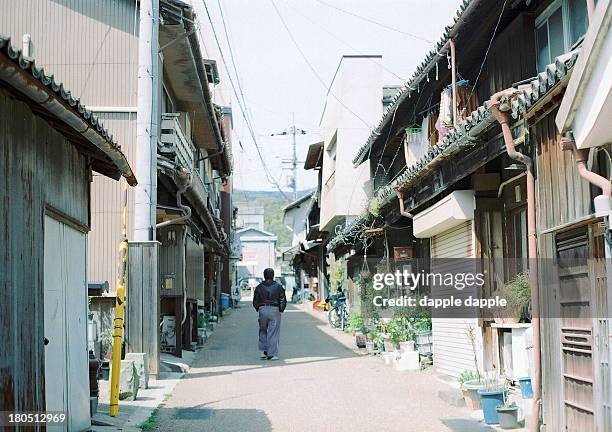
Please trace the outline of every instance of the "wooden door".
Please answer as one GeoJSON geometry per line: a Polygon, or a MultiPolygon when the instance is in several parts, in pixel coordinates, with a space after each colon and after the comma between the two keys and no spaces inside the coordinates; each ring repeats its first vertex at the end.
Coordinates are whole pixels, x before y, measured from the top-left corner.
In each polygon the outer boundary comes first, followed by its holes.
{"type": "Polygon", "coordinates": [[[560,328],[562,367],[561,375],[565,424],[565,431],[576,432],[604,430],[596,427],[598,412],[601,402],[596,402],[596,394],[600,393],[600,385],[595,378],[601,369],[596,366],[595,359],[601,357],[601,343],[596,343],[601,334],[595,325],[597,314],[605,318],[607,311],[598,310],[605,307],[605,303],[600,303],[602,295],[606,293],[605,277],[605,263],[602,267],[603,253],[601,245],[601,237],[594,226],[579,228],[557,235],[555,243],[558,269],[560,328]]]}

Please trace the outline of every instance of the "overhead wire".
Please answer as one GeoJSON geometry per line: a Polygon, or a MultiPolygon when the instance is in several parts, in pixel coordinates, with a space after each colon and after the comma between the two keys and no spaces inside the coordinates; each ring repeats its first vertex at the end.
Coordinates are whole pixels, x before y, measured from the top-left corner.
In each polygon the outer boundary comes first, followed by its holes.
{"type": "MultiPolygon", "coordinates": [[[[364,55],[364,53],[353,46],[347,42],[343,40],[330,31],[324,26],[318,23],[294,7],[289,3],[285,4],[296,13],[313,24],[344,45],[355,52],[360,55],[364,55]]],[[[381,62],[379,64],[385,71],[394,76],[402,81],[406,80],[400,76],[393,71],[388,68],[381,62]]],[[[378,64],[379,63],[372,59],[370,60],[378,64]]]]}
{"type": "Polygon", "coordinates": [[[288,34],[292,42],[301,56],[304,60],[313,74],[317,79],[334,99],[349,112],[363,123],[370,129],[373,127],[369,123],[356,113],[331,91],[331,87],[327,85],[327,84],[320,75],[309,60],[301,48],[283,17],[274,0],[270,0],[271,3],[283,26],[288,34]]]}
{"type": "Polygon", "coordinates": [[[376,21],[372,19],[341,8],[339,7],[321,0],[316,0],[320,3],[330,8],[334,9],[343,13],[386,29],[392,31],[402,34],[429,44],[433,44],[433,41],[427,39],[412,33],[404,31],[380,22],[376,21]]]}
{"type": "MultiPolygon", "coordinates": [[[[241,100],[237,89],[231,74],[220,42],[211,16],[205,0],[203,0],[204,7],[217,45],[221,59],[225,68],[228,72],[228,77],[234,94],[241,113],[249,131],[266,176],[269,183],[276,187],[281,194],[286,200],[291,201],[285,193],[272,175],[264,159],[259,145],[257,142],[256,134],[250,120],[245,108],[241,100]]],[[[199,26],[198,28],[201,37],[203,38],[199,26]]]]}

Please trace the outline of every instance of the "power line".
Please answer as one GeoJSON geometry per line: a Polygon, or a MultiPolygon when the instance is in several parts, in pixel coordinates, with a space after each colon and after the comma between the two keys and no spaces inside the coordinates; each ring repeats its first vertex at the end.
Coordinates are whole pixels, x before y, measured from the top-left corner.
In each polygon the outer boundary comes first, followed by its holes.
{"type": "Polygon", "coordinates": [[[427,43],[431,44],[434,42],[427,39],[412,33],[406,32],[379,22],[367,17],[362,16],[355,13],[338,7],[321,0],[316,0],[320,3],[326,6],[341,12],[359,19],[376,25],[381,27],[413,38],[427,43]]]}
{"type": "MultiPolygon", "coordinates": [[[[225,57],[215,28],[205,0],[203,2],[208,19],[211,25],[211,28],[224,66],[228,73],[228,77],[234,94],[244,120],[250,133],[252,139],[257,151],[260,160],[268,181],[270,183],[276,187],[286,200],[290,201],[285,193],[271,174],[269,169],[266,164],[257,141],[253,127],[249,120],[237,91],[225,57]]],[[[198,28],[198,29],[203,40],[199,27],[198,28]]]]}
{"type": "Polygon", "coordinates": [[[274,0],[270,0],[270,1],[278,16],[280,20],[288,34],[291,40],[302,57],[310,69],[318,80],[324,87],[330,95],[334,97],[344,108],[352,114],[369,128],[372,126],[347,106],[347,105],[332,92],[330,88],[325,82],[308,59],[293,35],[289,28],[280,11],[275,4],[274,0]]]}
{"type": "Polygon", "coordinates": [[[235,59],[229,34],[228,27],[225,20],[222,6],[220,0],[217,0],[224,31],[230,55],[230,59],[233,66],[236,79],[242,102],[246,109],[246,114],[249,115],[249,119],[252,123],[252,118],[251,114],[248,109],[245,98],[244,93],[242,86],[238,67],[235,59]]]}
{"type": "MultiPolygon", "coordinates": [[[[287,3],[287,6],[299,15],[310,22],[318,27],[325,32],[330,36],[349,48],[349,49],[354,50],[357,54],[364,55],[364,53],[354,47],[331,32],[324,26],[318,23],[295,8],[289,3],[287,3]]],[[[405,79],[386,67],[381,61],[380,63],[382,68],[389,73],[402,81],[405,81],[405,79]]],[[[375,60],[371,59],[369,60],[373,62],[379,64],[375,60]]]]}

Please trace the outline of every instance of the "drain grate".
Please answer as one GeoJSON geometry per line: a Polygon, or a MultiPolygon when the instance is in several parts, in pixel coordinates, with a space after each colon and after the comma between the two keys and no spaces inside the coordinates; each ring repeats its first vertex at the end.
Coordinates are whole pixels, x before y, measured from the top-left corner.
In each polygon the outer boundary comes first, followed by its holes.
{"type": "Polygon", "coordinates": [[[175,418],[181,420],[206,420],[210,418],[212,414],[212,409],[206,408],[182,408],[177,410],[175,418]]]}

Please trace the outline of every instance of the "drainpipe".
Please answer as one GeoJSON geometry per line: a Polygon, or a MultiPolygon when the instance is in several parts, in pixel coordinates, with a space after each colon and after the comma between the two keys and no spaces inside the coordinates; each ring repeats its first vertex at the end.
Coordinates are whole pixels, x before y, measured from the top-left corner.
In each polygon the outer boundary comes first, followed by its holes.
{"type": "Polygon", "coordinates": [[[571,132],[567,132],[560,142],[561,148],[565,151],[569,150],[573,152],[574,157],[579,175],[590,183],[602,190],[602,194],[594,198],[594,205],[596,214],[609,214],[611,209],[612,189],[612,183],[606,178],[589,170],[587,166],[589,151],[588,149],[577,149],[573,136],[571,132]]]}
{"type": "MultiPolygon", "coordinates": [[[[177,192],[177,206],[183,210],[183,215],[174,219],[156,224],[156,229],[172,225],[175,225],[187,220],[191,217],[192,212],[190,207],[182,204],[182,194],[193,185],[191,175],[189,172],[183,170],[178,173],[179,177],[182,181],[182,185],[177,192]]],[[[186,304],[187,300],[186,291],[186,244],[187,230],[183,229],[183,251],[182,255],[183,283],[183,315],[181,325],[185,323],[187,316],[186,304]]]]}
{"type": "Polygon", "coordinates": [[[182,204],[182,196],[192,185],[192,181],[191,174],[186,171],[180,171],[178,174],[182,182],[181,186],[177,192],[177,196],[176,198],[178,207],[183,210],[183,215],[177,218],[159,223],[156,226],[156,230],[163,227],[177,224],[182,222],[188,220],[191,216],[192,211],[190,207],[182,204]]]}
{"type": "Polygon", "coordinates": [[[530,432],[539,432],[539,427],[541,392],[541,353],[540,330],[540,295],[538,278],[537,255],[536,220],[535,205],[535,180],[533,170],[533,162],[531,158],[516,150],[510,127],[510,112],[500,110],[500,98],[508,93],[503,91],[494,94],[490,100],[490,107],[491,111],[501,126],[507,153],[510,158],[522,163],[526,166],[527,200],[527,221],[529,272],[532,308],[534,312],[532,319],[532,324],[534,351],[534,378],[533,387],[534,391],[532,417],[530,432]]]}
{"type": "Polygon", "coordinates": [[[587,13],[589,24],[591,23],[592,19],[595,9],[595,1],[593,0],[586,0],[587,8],[587,13]]]}
{"type": "Polygon", "coordinates": [[[403,191],[399,189],[396,189],[396,193],[399,201],[400,213],[401,215],[410,219],[413,219],[414,216],[410,213],[405,210],[404,202],[404,198],[403,191]]]}
{"type": "Polygon", "coordinates": [[[456,65],[455,44],[454,40],[450,37],[449,43],[451,58],[451,66],[452,88],[452,115],[453,127],[456,127],[457,123],[457,94],[456,71],[456,65]]]}

